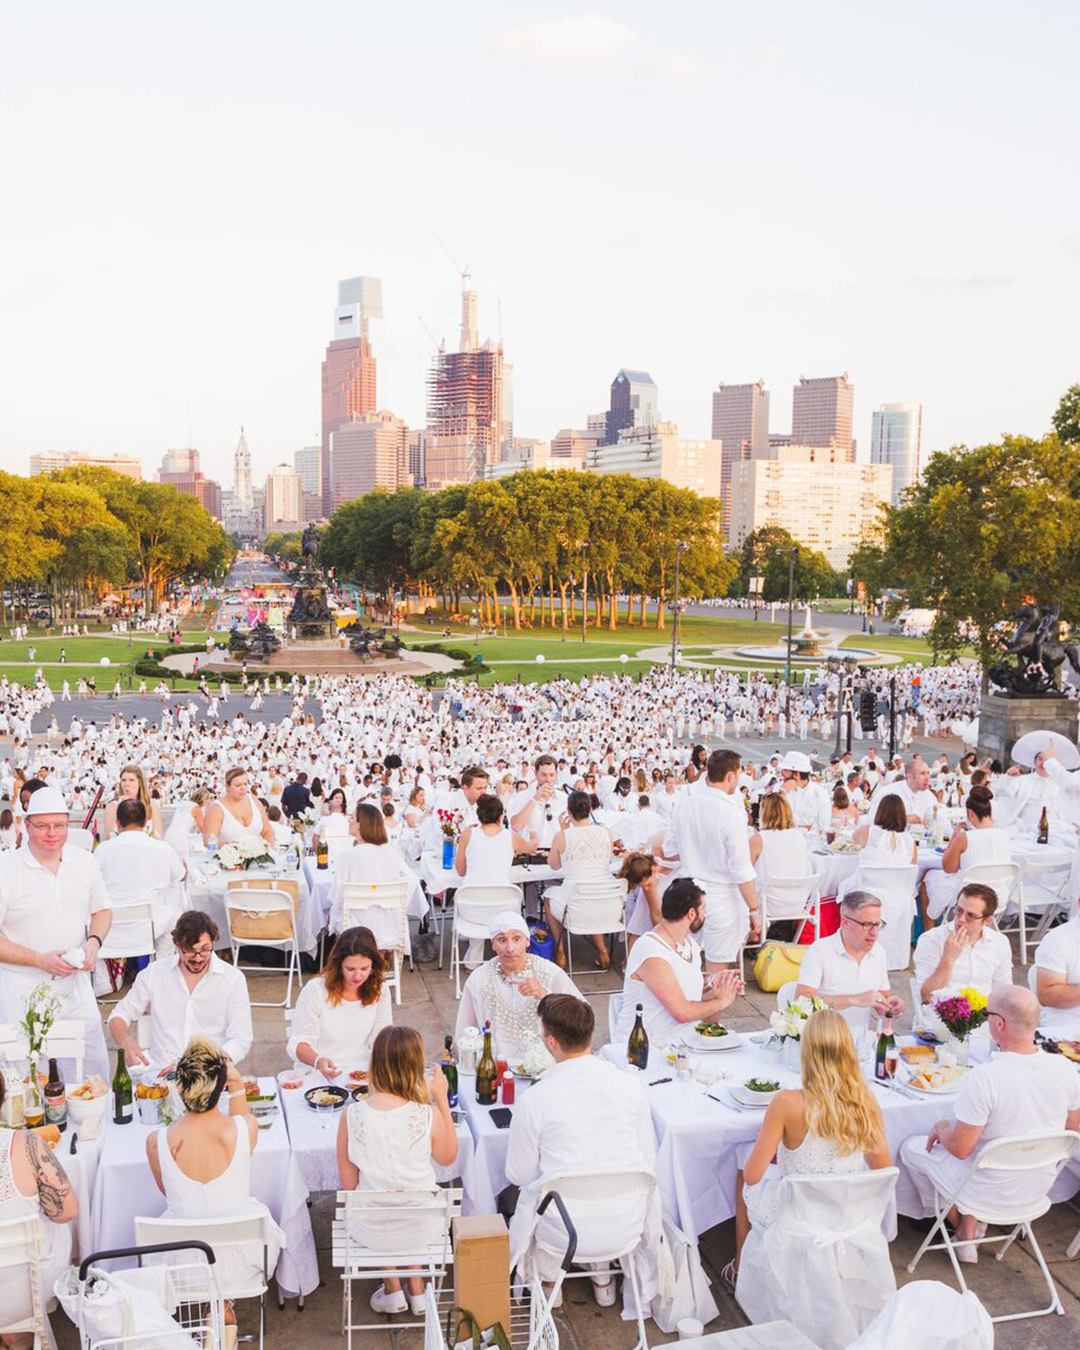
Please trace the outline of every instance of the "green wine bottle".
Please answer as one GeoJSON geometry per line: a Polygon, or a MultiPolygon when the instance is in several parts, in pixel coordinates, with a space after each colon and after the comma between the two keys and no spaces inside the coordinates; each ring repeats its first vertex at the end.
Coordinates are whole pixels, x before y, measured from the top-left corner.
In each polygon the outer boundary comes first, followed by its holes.
{"type": "Polygon", "coordinates": [[[458,1106],[458,1070],[455,1060],[452,1036],[447,1035],[444,1042],[445,1046],[444,1056],[441,1061],[441,1069],[447,1081],[448,1091],[448,1105],[452,1108],[458,1106]]]}
{"type": "Polygon", "coordinates": [[[125,1062],[125,1052],[122,1048],[117,1051],[117,1064],[112,1083],[114,1106],[114,1124],[123,1125],[132,1122],[134,1114],[133,1105],[133,1094],[131,1078],[125,1062]]]}
{"type": "Polygon", "coordinates": [[[476,1067],[476,1094],[478,1103],[482,1105],[495,1105],[497,1098],[497,1090],[498,1067],[493,1054],[490,1021],[484,1024],[484,1037],[482,1053],[476,1067]]]}
{"type": "Polygon", "coordinates": [[[647,1068],[649,1052],[649,1040],[643,1024],[643,1005],[639,1003],[636,1006],[636,1016],[634,1026],[629,1037],[627,1049],[628,1062],[636,1068],[644,1072],[647,1068]]]}

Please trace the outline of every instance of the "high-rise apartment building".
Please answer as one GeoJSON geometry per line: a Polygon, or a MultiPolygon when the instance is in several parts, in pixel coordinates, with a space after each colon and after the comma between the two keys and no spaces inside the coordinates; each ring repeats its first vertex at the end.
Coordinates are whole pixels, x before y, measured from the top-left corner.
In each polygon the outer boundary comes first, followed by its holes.
{"type": "Polygon", "coordinates": [[[476,292],[465,290],[462,297],[461,350],[453,354],[440,350],[433,362],[427,380],[427,422],[425,485],[431,489],[484,477],[488,465],[501,459],[503,447],[512,438],[504,412],[504,358],[502,347],[489,341],[481,346],[477,335],[476,292]]]}
{"type": "MultiPolygon", "coordinates": [[[[551,438],[551,459],[556,461],[562,459],[583,459],[588,451],[603,443],[606,432],[604,426],[598,429],[584,430],[565,428],[561,429],[551,438]]],[[[557,463],[551,467],[560,467],[557,463]]]]}
{"type": "Polygon", "coordinates": [[[333,509],[380,486],[393,492],[412,483],[409,473],[409,430],[405,422],[388,411],[367,414],[336,429],[331,436],[331,488],[333,509]]]}
{"type": "Polygon", "coordinates": [[[250,508],[253,502],[253,488],[250,452],[247,443],[243,426],[241,426],[239,438],[234,455],[234,481],[233,494],[238,504],[245,509],[250,508]]]}
{"type": "Polygon", "coordinates": [[[426,453],[427,433],[426,429],[418,428],[410,428],[408,435],[408,466],[409,474],[413,484],[419,487],[425,485],[426,477],[426,453]]]}
{"type": "Polygon", "coordinates": [[[327,347],[322,365],[320,479],[324,513],[330,515],[331,508],[330,437],[337,428],[376,409],[376,364],[369,338],[369,322],[383,316],[381,280],[369,277],[356,277],[338,282],[338,303],[334,313],[333,336],[327,347]]]}
{"type": "Polygon", "coordinates": [[[893,470],[892,487],[892,505],[899,504],[904,491],[918,482],[921,472],[921,437],[922,405],[917,403],[889,403],[872,413],[871,462],[875,464],[890,464],[893,470]]]}
{"type": "Polygon", "coordinates": [[[294,470],[301,479],[302,487],[305,493],[313,494],[321,492],[321,446],[308,446],[294,452],[294,470]]]}
{"type": "Polygon", "coordinates": [[[179,491],[196,498],[207,512],[219,520],[222,516],[221,488],[217,482],[209,479],[201,472],[199,451],[193,447],[165,451],[158,473],[158,482],[174,485],[179,491]]]}
{"type": "Polygon", "coordinates": [[[607,444],[616,444],[622,431],[653,427],[659,422],[658,397],[657,386],[650,375],[645,371],[622,368],[617,374],[610,387],[610,398],[605,427],[607,444]]]}
{"type": "Polygon", "coordinates": [[[121,454],[68,451],[47,451],[31,454],[29,461],[30,476],[58,471],[70,467],[100,467],[109,469],[137,481],[142,481],[142,464],[138,457],[121,454]]]}
{"type": "Polygon", "coordinates": [[[280,464],[267,476],[265,489],[264,508],[265,529],[269,531],[287,528],[294,530],[303,520],[302,506],[303,490],[299,475],[287,464],[280,464]]]}
{"type": "Polygon", "coordinates": [[[712,397],[712,438],[721,442],[721,492],[723,497],[725,522],[729,519],[731,470],[734,463],[750,459],[767,457],[769,450],[769,395],[762,380],[753,383],[737,384],[719,384],[712,397]]]}
{"type": "Polygon", "coordinates": [[[701,495],[719,497],[721,480],[721,447],[719,442],[711,439],[680,438],[675,423],[659,422],[622,432],[617,443],[598,445],[585,451],[585,469],[604,474],[625,473],[643,479],[663,479],[680,488],[689,488],[701,495]]]}
{"type": "Polygon", "coordinates": [[[854,462],[856,445],[853,435],[854,387],[847,372],[837,377],[811,378],[801,377],[793,392],[791,443],[795,445],[806,445],[831,449],[836,462],[854,462]]]}
{"type": "Polygon", "coordinates": [[[164,454],[159,470],[159,480],[161,474],[187,474],[199,472],[201,468],[199,452],[196,448],[169,449],[164,454]]]}

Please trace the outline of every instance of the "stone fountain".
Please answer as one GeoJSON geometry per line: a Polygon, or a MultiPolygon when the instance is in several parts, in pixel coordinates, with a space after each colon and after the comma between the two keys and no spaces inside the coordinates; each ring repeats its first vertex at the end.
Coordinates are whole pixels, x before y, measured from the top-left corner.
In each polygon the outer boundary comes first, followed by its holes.
{"type": "Polygon", "coordinates": [[[824,636],[813,629],[811,607],[808,603],[805,612],[805,620],[803,629],[791,638],[792,655],[802,658],[812,658],[824,656],[825,652],[822,645],[825,640],[824,636]]]}

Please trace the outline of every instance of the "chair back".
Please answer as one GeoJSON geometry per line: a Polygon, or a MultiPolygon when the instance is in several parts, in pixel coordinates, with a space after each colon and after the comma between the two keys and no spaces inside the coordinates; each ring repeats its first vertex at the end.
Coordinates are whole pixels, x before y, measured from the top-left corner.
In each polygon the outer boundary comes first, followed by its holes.
{"type": "MultiPolygon", "coordinates": [[[[82,1080],[85,1049],[85,1023],[79,1019],[59,1019],[54,1023],[43,1049],[42,1056],[74,1061],[76,1082],[82,1080]]],[[[0,1059],[15,1061],[27,1059],[29,1054],[28,1044],[21,1028],[17,1023],[0,1023],[0,1059]]]]}
{"type": "Polygon", "coordinates": [[[288,883],[275,883],[230,883],[225,893],[225,910],[231,941],[253,943],[294,940],[296,933],[295,903],[292,894],[285,887],[288,883]]]}
{"type": "Polygon", "coordinates": [[[608,1007],[608,1019],[609,1041],[614,1042],[616,1038],[616,1031],[625,997],[625,991],[619,991],[610,995],[608,1007]]]}
{"type": "Polygon", "coordinates": [[[348,853],[354,846],[354,841],[351,836],[347,835],[342,837],[331,837],[326,840],[326,844],[329,863],[333,866],[340,857],[348,853]]]}
{"type": "Polygon", "coordinates": [[[587,879],[573,881],[565,915],[565,926],[570,932],[590,934],[615,932],[622,929],[628,886],[627,880],[613,877],[609,879],[587,879]]]}
{"type": "Polygon", "coordinates": [[[153,929],[153,903],[148,900],[129,904],[115,905],[112,910],[112,923],[98,956],[109,959],[122,959],[133,956],[153,955],[155,951],[155,941],[153,929]]]}
{"type": "MultiPolygon", "coordinates": [[[[657,1183],[655,1174],[649,1169],[629,1169],[613,1167],[548,1173],[537,1182],[538,1209],[548,1195],[560,1197],[573,1225],[576,1242],[574,1261],[606,1262],[634,1249],[640,1243],[657,1183]],[[621,1213],[616,1232],[610,1222],[610,1208],[613,1195],[618,1197],[621,1213]]],[[[552,1204],[538,1223],[536,1242],[545,1249],[562,1257],[566,1252],[568,1235],[557,1208],[552,1204]]]]}
{"type": "Polygon", "coordinates": [[[781,986],[777,993],[777,1002],[776,1006],[778,1012],[783,1012],[794,1002],[799,981],[793,980],[787,982],[781,986]]]}
{"type": "Polygon", "coordinates": [[[793,1228],[808,1223],[824,1234],[837,1235],[849,1234],[865,1225],[876,1225],[881,1230],[899,1175],[898,1167],[846,1174],[816,1175],[791,1175],[781,1179],[776,1222],[793,1228]]]}
{"type": "Polygon", "coordinates": [[[333,1238],[333,1265],[342,1267],[345,1277],[362,1278],[366,1275],[394,1274],[397,1267],[414,1266],[428,1276],[442,1275],[452,1261],[451,1237],[453,1220],[461,1214],[462,1193],[460,1186],[428,1191],[339,1191],[333,1238]],[[368,1246],[364,1238],[376,1230],[379,1234],[378,1247],[368,1246]]]}
{"type": "Polygon", "coordinates": [[[79,827],[69,827],[66,839],[68,844],[85,851],[92,851],[95,843],[95,837],[91,830],[79,827]]]}
{"type": "Polygon", "coordinates": [[[466,884],[457,889],[454,900],[455,922],[464,922],[487,927],[496,915],[507,910],[521,914],[523,901],[521,890],[517,885],[470,885],[466,884]]]}
{"type": "Polygon", "coordinates": [[[271,1242],[271,1218],[266,1212],[229,1217],[204,1217],[188,1219],[139,1216],[134,1217],[135,1244],[140,1247],[157,1244],[168,1244],[198,1239],[213,1248],[217,1260],[215,1266],[221,1296],[226,1299],[257,1297],[266,1291],[272,1271],[267,1269],[267,1249],[271,1242]],[[254,1275],[245,1261],[242,1273],[228,1277],[230,1262],[222,1262],[221,1255],[225,1250],[254,1245],[263,1247],[263,1269],[261,1277],[254,1275]]]}
{"type": "Polygon", "coordinates": [[[405,950],[407,943],[407,918],[406,907],[410,885],[405,879],[391,882],[345,882],[341,883],[342,930],[356,926],[365,926],[371,930],[380,950],[405,950]]]}
{"type": "Polygon", "coordinates": [[[881,865],[877,864],[866,864],[858,867],[854,885],[848,889],[863,889],[882,899],[892,895],[905,900],[913,900],[919,868],[914,864],[881,865]]]}
{"type": "MultiPolygon", "coordinates": [[[[45,1303],[52,1298],[52,1290],[42,1291],[39,1268],[41,1235],[39,1214],[25,1214],[0,1220],[0,1280],[5,1290],[7,1307],[0,1307],[0,1332],[29,1332],[46,1327],[45,1303]],[[12,1311],[12,1305],[29,1307],[29,1315],[16,1322],[9,1321],[12,1311]],[[18,1288],[11,1288],[21,1270],[24,1276],[24,1296],[20,1297],[18,1288]]],[[[42,1343],[51,1345],[51,1337],[42,1343]]]]}
{"type": "Polygon", "coordinates": [[[1021,881],[1022,869],[1018,863],[977,863],[958,873],[961,882],[961,886],[976,882],[991,886],[998,896],[998,916],[1002,915],[1021,881]]]}
{"type": "Polygon", "coordinates": [[[818,896],[822,879],[819,874],[814,873],[794,878],[766,876],[760,902],[769,922],[803,918],[818,896]]]}
{"type": "Polygon", "coordinates": [[[1071,1158],[1080,1140],[1080,1132],[1063,1130],[1054,1132],[1002,1137],[991,1141],[979,1151],[974,1167],[974,1171],[1029,1171],[1062,1166],[1071,1158]]]}

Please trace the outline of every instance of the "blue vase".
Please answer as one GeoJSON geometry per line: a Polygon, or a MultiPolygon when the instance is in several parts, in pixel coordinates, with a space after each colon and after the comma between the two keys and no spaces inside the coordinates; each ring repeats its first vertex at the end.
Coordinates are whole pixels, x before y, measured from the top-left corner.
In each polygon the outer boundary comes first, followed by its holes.
{"type": "Polygon", "coordinates": [[[447,839],[443,841],[442,852],[442,866],[444,870],[451,870],[454,864],[454,856],[455,846],[453,840],[447,839]]]}

